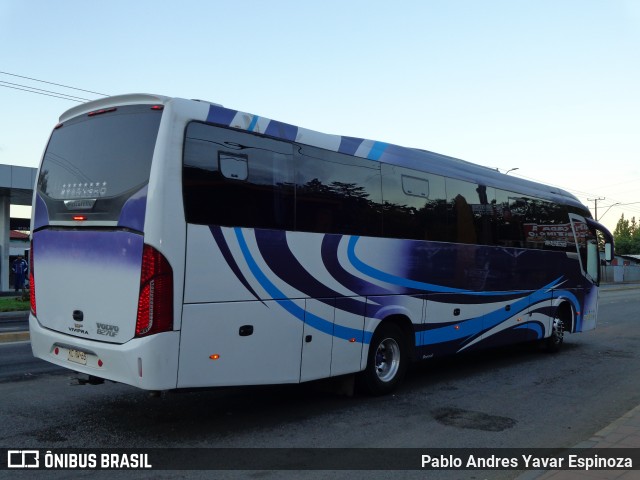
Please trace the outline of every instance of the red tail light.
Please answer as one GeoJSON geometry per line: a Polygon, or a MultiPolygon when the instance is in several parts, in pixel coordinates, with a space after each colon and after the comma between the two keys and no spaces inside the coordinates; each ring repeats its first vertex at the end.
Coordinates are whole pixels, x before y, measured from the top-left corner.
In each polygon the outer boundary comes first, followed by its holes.
{"type": "Polygon", "coordinates": [[[117,108],[116,107],[112,107],[110,108],[100,109],[100,110],[89,112],[88,115],[90,117],[103,114],[112,112],[117,110],[117,108]]]}
{"type": "Polygon", "coordinates": [[[171,267],[166,259],[162,254],[152,247],[144,245],[143,252],[139,299],[136,326],[136,336],[139,337],[172,330],[173,326],[173,276],[171,267]]]}
{"type": "Polygon", "coordinates": [[[30,299],[30,305],[31,311],[34,316],[37,316],[36,303],[35,283],[34,276],[34,256],[33,239],[30,246],[30,260],[29,277],[30,299]]]}

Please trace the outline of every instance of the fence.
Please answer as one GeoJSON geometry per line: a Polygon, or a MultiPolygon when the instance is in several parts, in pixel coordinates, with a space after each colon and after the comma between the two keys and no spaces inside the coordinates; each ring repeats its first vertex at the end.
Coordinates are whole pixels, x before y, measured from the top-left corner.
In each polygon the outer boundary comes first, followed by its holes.
{"type": "Polygon", "coordinates": [[[626,265],[622,266],[602,266],[602,281],[608,283],[631,282],[640,282],[640,265],[626,265]]]}

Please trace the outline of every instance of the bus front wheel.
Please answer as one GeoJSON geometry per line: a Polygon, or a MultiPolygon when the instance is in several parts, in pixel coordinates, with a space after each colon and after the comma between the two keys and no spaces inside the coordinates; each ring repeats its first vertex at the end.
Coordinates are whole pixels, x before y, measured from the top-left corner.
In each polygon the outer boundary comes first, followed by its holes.
{"type": "Polygon", "coordinates": [[[563,320],[557,315],[553,320],[551,331],[551,335],[545,340],[544,347],[547,352],[555,352],[559,351],[563,343],[564,335],[564,324],[563,320]]]}
{"type": "Polygon", "coordinates": [[[399,327],[391,323],[382,323],[375,332],[369,347],[366,369],[359,376],[359,386],[367,392],[373,395],[382,395],[392,392],[403,379],[407,366],[408,356],[405,336],[399,327]]]}

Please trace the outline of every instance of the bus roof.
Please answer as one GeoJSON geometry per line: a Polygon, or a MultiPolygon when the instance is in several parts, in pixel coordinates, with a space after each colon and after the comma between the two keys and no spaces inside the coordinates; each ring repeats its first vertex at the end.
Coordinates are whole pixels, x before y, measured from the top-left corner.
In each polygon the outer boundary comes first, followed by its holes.
{"type": "MultiPolygon", "coordinates": [[[[218,104],[199,100],[189,100],[149,94],[128,94],[104,98],[77,106],[65,112],[60,118],[61,122],[78,115],[102,108],[107,105],[117,105],[141,103],[154,103],[167,105],[173,102],[186,102],[199,105],[197,111],[201,113],[203,104],[209,105],[206,119],[198,118],[202,114],[194,115],[194,119],[203,120],[210,123],[289,141],[390,164],[471,182],[521,194],[529,195],[563,204],[571,205],[588,210],[575,196],[563,189],[503,174],[497,170],[452,157],[425,150],[400,146],[383,142],[352,137],[322,133],[248,113],[226,108],[218,104]]],[[[188,111],[188,105],[184,105],[188,111]]]]}

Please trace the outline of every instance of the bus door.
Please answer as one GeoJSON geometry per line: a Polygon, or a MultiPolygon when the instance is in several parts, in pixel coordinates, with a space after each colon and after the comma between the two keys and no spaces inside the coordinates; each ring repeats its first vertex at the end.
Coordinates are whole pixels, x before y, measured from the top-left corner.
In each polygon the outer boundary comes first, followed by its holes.
{"type": "Polygon", "coordinates": [[[605,260],[610,261],[612,257],[613,238],[606,228],[594,221],[576,214],[569,214],[572,230],[577,251],[577,256],[581,275],[577,285],[578,289],[576,293],[582,304],[582,311],[577,316],[576,331],[585,331],[595,328],[597,319],[598,297],[598,287],[600,280],[600,255],[596,231],[602,234],[605,244],[605,260]]]}
{"type": "Polygon", "coordinates": [[[335,299],[305,299],[305,321],[303,329],[302,344],[302,354],[300,376],[300,381],[306,381],[329,377],[331,373],[331,357],[333,338],[332,334],[333,330],[328,334],[322,331],[323,325],[319,325],[316,319],[320,318],[329,321],[333,324],[335,312],[335,299]]]}
{"type": "Polygon", "coordinates": [[[600,277],[598,244],[595,233],[590,227],[584,217],[574,214],[569,214],[573,234],[578,254],[578,258],[582,275],[588,281],[587,288],[593,285],[598,285],[600,277]]]}

